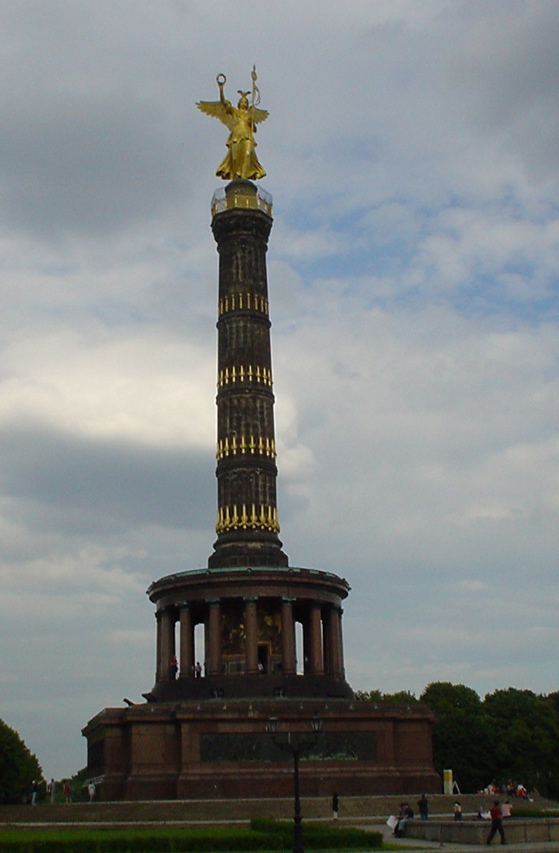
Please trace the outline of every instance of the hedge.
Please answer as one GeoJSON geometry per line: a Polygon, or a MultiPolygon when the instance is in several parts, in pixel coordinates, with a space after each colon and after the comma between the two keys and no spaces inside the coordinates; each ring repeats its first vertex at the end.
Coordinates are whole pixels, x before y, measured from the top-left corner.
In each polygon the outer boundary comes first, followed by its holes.
{"type": "MultiPolygon", "coordinates": [[[[4,853],[238,853],[242,851],[280,851],[293,849],[293,822],[262,819],[252,819],[250,829],[221,827],[165,830],[105,830],[99,829],[77,830],[18,831],[0,832],[0,850],[4,853]]],[[[382,846],[382,834],[358,829],[335,827],[304,821],[304,846],[310,850],[368,850],[382,846]]]]}

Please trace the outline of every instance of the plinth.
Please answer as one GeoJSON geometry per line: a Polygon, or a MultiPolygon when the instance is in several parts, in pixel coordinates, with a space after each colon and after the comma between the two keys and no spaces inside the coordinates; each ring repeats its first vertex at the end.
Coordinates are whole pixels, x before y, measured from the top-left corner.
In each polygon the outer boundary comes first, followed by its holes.
{"type": "Polygon", "coordinates": [[[313,750],[300,764],[301,795],[331,797],[335,790],[341,795],[440,793],[440,780],[432,767],[431,740],[431,714],[424,708],[382,705],[346,700],[217,700],[150,704],[118,709],[107,709],[92,720],[84,730],[90,748],[88,765],[91,775],[102,778],[101,791],[103,799],[128,799],[253,798],[291,795],[293,782],[292,762],[274,743],[267,731],[269,717],[278,717],[282,731],[309,732],[311,718],[318,713],[322,721],[322,732],[313,750]]]}

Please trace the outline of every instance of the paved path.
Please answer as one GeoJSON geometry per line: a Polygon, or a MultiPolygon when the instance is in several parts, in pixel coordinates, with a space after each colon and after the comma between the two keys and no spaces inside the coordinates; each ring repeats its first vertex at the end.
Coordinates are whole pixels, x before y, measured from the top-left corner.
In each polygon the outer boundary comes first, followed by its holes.
{"type": "MultiPolygon", "coordinates": [[[[466,844],[451,843],[409,838],[394,838],[391,830],[386,824],[383,828],[383,842],[388,845],[397,845],[412,849],[416,851],[438,849],[444,848],[449,853],[455,852],[466,853],[481,849],[485,849],[486,845],[466,844]]],[[[559,853],[559,841],[557,842],[528,842],[520,844],[506,844],[508,853],[559,853]]],[[[379,830],[378,824],[362,827],[371,830],[379,830]]],[[[499,846],[500,842],[494,841],[490,847],[495,848],[499,846]]]]}

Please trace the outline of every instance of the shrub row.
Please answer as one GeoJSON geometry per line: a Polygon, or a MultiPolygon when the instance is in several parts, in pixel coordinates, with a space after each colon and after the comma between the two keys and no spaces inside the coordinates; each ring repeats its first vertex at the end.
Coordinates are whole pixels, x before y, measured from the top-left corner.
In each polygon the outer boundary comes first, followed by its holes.
{"type": "Polygon", "coordinates": [[[241,829],[225,830],[217,828],[210,830],[84,830],[76,831],[68,830],[64,832],[18,833],[0,835],[0,848],[3,853],[180,853],[209,853],[213,851],[220,853],[261,850],[272,847],[269,836],[241,829]]]}
{"type": "MultiPolygon", "coordinates": [[[[233,829],[227,828],[168,830],[79,830],[32,832],[20,833],[16,831],[0,833],[0,848],[3,853],[238,853],[242,851],[277,851],[290,850],[293,845],[293,824],[286,821],[256,819],[251,822],[251,829],[233,829]]],[[[305,846],[309,849],[353,850],[367,850],[382,846],[382,834],[305,822],[304,827],[305,846]]]]}
{"type": "MultiPolygon", "coordinates": [[[[304,821],[304,839],[305,847],[312,849],[325,849],[336,850],[343,849],[366,850],[382,847],[382,833],[368,831],[357,828],[345,828],[337,825],[304,821]]],[[[293,822],[266,818],[253,818],[250,823],[251,829],[257,832],[271,835],[276,838],[281,837],[282,841],[282,849],[288,849],[292,846],[293,838],[293,822]]]]}

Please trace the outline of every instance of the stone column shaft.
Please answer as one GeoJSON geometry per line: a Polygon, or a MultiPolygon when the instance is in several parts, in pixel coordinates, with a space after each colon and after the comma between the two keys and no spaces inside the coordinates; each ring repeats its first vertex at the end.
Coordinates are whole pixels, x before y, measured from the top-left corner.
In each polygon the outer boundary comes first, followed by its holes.
{"type": "Polygon", "coordinates": [[[219,598],[209,601],[209,642],[208,667],[208,675],[213,676],[221,674],[221,610],[219,598]]]}
{"type": "Polygon", "coordinates": [[[339,639],[338,643],[339,653],[339,658],[340,678],[345,678],[345,671],[344,652],[343,639],[342,618],[343,610],[341,606],[338,610],[338,623],[339,639]]]}
{"type": "Polygon", "coordinates": [[[332,607],[329,612],[328,617],[329,629],[328,633],[329,649],[330,673],[334,678],[342,678],[343,674],[340,623],[340,610],[336,607],[332,607]]]}
{"type": "Polygon", "coordinates": [[[162,612],[158,610],[155,614],[156,622],[156,682],[161,680],[162,664],[162,637],[161,620],[162,612]]]}
{"type": "Polygon", "coordinates": [[[296,673],[295,650],[295,643],[292,599],[283,598],[282,601],[282,666],[283,674],[288,675],[292,675],[296,673]]]}
{"type": "Polygon", "coordinates": [[[322,644],[321,623],[321,609],[319,604],[313,603],[310,609],[310,657],[311,673],[314,675],[324,675],[324,668],[322,644]]]}
{"type": "Polygon", "coordinates": [[[330,613],[330,609],[322,616],[322,633],[323,655],[324,673],[329,676],[332,675],[333,664],[332,661],[332,643],[331,636],[330,613]]]}
{"type": "Polygon", "coordinates": [[[182,604],[180,612],[180,669],[179,678],[192,678],[194,674],[193,670],[194,664],[194,632],[190,607],[182,604]]]}
{"type": "Polygon", "coordinates": [[[161,616],[161,665],[160,680],[165,681],[170,680],[170,672],[171,660],[175,653],[175,617],[170,608],[165,608],[161,616]]]}
{"type": "Polygon", "coordinates": [[[258,673],[258,637],[257,608],[256,599],[248,597],[245,601],[245,640],[246,644],[245,655],[245,670],[247,674],[254,674],[258,673]]]}

